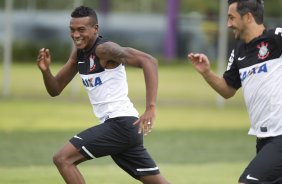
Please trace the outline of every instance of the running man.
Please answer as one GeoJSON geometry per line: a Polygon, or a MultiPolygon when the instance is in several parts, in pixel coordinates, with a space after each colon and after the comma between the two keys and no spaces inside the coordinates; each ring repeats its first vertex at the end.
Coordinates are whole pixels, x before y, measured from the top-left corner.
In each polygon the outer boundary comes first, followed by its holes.
{"type": "Polygon", "coordinates": [[[221,78],[211,70],[208,57],[202,53],[192,53],[188,54],[188,58],[194,67],[203,77],[212,88],[222,96],[227,99],[235,95],[236,91],[242,86],[244,96],[251,123],[249,134],[257,137],[257,154],[244,171],[239,179],[239,184],[275,184],[282,183],[282,28],[278,28],[267,30],[263,23],[264,15],[264,4],[263,0],[228,0],[229,5],[228,14],[228,26],[234,33],[237,42],[229,58],[227,69],[221,78]]]}
{"type": "Polygon", "coordinates": [[[37,62],[43,76],[44,83],[48,92],[52,96],[58,96],[74,77],[78,73],[87,92],[95,114],[101,123],[75,135],[54,155],[53,160],[59,171],[66,183],[71,184],[82,184],[86,182],[76,166],[84,161],[105,156],[111,156],[117,165],[133,177],[145,184],[166,184],[168,183],[160,173],[159,169],[143,145],[143,133],[145,135],[151,131],[156,115],[156,104],[158,81],[158,77],[157,62],[155,58],[145,53],[132,48],[122,47],[117,44],[105,39],[98,34],[99,27],[97,17],[95,11],[88,7],[80,6],[75,9],[71,14],[70,27],[70,34],[76,48],[72,51],[68,60],[66,63],[55,76],[50,71],[51,58],[49,49],[42,48],[39,52],[37,62]],[[128,97],[128,87],[125,70],[125,65],[129,65],[142,68],[144,73],[146,88],[146,110],[139,118],[137,111],[128,97]]]}

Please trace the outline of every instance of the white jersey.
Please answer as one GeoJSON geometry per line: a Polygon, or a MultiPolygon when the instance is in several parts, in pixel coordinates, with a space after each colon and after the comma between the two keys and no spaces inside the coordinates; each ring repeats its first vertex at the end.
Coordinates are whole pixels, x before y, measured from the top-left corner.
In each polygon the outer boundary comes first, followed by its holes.
{"type": "Polygon", "coordinates": [[[82,51],[78,52],[78,69],[84,86],[88,93],[89,98],[92,105],[94,113],[101,123],[108,119],[123,116],[131,116],[138,117],[138,113],[137,111],[128,97],[128,89],[126,73],[124,65],[120,64],[118,67],[111,69],[105,69],[101,66],[99,62],[99,58],[95,54],[95,48],[99,43],[103,43],[103,39],[99,36],[96,42],[91,51],[87,53],[83,53],[82,51]]]}
{"type": "Polygon", "coordinates": [[[282,28],[278,28],[274,30],[263,31],[264,33],[247,44],[240,42],[233,50],[229,59],[229,62],[227,70],[224,74],[224,78],[228,84],[232,86],[236,89],[240,88],[242,86],[244,97],[251,123],[249,134],[259,137],[271,137],[279,135],[282,135],[282,34],[282,28]]]}

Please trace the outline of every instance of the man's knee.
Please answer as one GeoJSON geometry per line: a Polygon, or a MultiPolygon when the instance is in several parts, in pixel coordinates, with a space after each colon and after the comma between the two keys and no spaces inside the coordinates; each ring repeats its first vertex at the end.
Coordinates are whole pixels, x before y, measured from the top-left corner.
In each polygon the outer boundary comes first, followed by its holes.
{"type": "Polygon", "coordinates": [[[66,158],[65,154],[60,151],[57,152],[57,153],[53,155],[53,162],[56,166],[61,167],[59,166],[67,165],[71,164],[67,157],[66,158]]]}
{"type": "Polygon", "coordinates": [[[63,165],[61,164],[65,161],[64,160],[62,156],[58,151],[57,153],[53,155],[53,162],[56,166],[63,165]]]}
{"type": "Polygon", "coordinates": [[[78,164],[87,160],[75,147],[69,144],[65,146],[56,153],[53,157],[53,163],[58,167],[73,165],[78,165],[78,164]]]}
{"type": "Polygon", "coordinates": [[[158,174],[156,175],[142,176],[140,179],[140,181],[144,184],[170,184],[162,175],[158,174]]]}

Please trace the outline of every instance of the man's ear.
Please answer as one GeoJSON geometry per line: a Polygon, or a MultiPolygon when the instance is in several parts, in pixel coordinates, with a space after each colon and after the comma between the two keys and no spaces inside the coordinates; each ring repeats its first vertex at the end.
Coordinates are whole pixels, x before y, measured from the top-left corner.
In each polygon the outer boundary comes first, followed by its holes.
{"type": "Polygon", "coordinates": [[[93,27],[95,34],[97,34],[99,30],[99,25],[97,24],[96,23],[93,27]]]}
{"type": "Polygon", "coordinates": [[[254,21],[254,19],[253,15],[249,12],[246,14],[247,22],[250,23],[253,21],[254,21]]]}
{"type": "Polygon", "coordinates": [[[98,32],[99,29],[99,25],[97,24],[96,24],[94,26],[94,30],[95,28],[98,32]]]}

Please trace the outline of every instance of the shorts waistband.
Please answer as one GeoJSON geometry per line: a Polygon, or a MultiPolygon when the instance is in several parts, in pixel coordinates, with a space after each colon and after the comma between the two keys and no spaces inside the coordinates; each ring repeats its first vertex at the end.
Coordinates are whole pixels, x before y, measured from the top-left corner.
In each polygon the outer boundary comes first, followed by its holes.
{"type": "Polygon", "coordinates": [[[257,140],[264,140],[273,138],[277,138],[282,137],[282,135],[276,135],[278,136],[265,137],[257,137],[257,140]]]}

